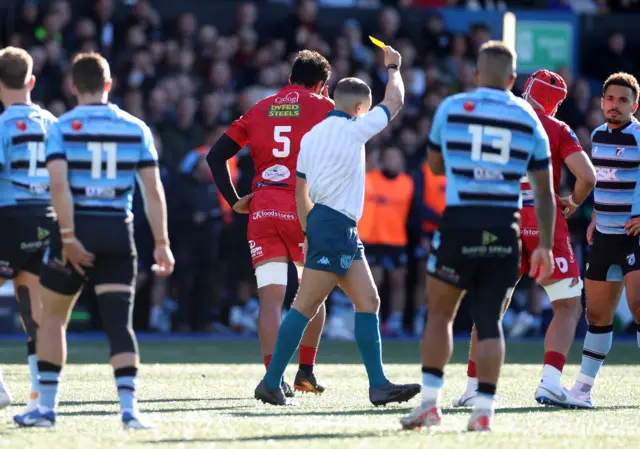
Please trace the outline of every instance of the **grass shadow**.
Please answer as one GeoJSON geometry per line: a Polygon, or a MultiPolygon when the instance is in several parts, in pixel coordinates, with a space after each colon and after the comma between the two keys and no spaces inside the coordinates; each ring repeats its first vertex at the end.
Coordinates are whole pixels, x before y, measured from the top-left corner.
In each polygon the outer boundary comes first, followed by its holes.
{"type": "Polygon", "coordinates": [[[168,444],[191,443],[227,443],[250,442],[274,440],[287,441],[310,440],[341,439],[346,439],[391,436],[391,432],[360,432],[352,434],[346,433],[322,433],[294,435],[290,434],[270,435],[230,438],[216,438],[180,439],[163,439],[142,441],[143,443],[150,444],[156,444],[163,443],[168,444]]]}
{"type": "Polygon", "coordinates": [[[231,413],[232,416],[245,418],[250,417],[256,417],[260,418],[267,417],[292,416],[346,416],[369,415],[386,415],[402,413],[408,413],[412,408],[381,408],[357,410],[343,410],[309,411],[295,412],[295,407],[285,407],[282,412],[268,412],[264,413],[259,411],[253,412],[243,412],[231,413]]]}
{"type": "MultiPolygon", "coordinates": [[[[246,400],[246,397],[219,397],[217,398],[169,398],[147,399],[138,400],[138,404],[153,403],[162,403],[185,402],[195,402],[218,401],[225,401],[246,400]]],[[[63,406],[93,405],[107,405],[117,403],[117,399],[112,400],[76,401],[61,401],[59,405],[63,406]]],[[[17,405],[27,405],[25,404],[14,404],[17,405]]]]}
{"type": "MultiPolygon", "coordinates": [[[[141,410],[145,414],[170,413],[197,412],[216,411],[233,410],[252,407],[247,405],[241,405],[239,406],[204,407],[198,408],[171,408],[155,410],[141,410]]],[[[107,416],[117,414],[113,411],[99,410],[89,410],[85,411],[79,410],[80,411],[60,412],[56,414],[60,416],[107,416]]]]}

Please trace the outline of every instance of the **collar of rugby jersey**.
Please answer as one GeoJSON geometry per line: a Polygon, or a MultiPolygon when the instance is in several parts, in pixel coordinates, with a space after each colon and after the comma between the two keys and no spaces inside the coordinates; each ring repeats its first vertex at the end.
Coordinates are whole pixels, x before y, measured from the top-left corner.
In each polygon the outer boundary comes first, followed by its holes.
{"type": "Polygon", "coordinates": [[[350,119],[352,119],[352,117],[348,114],[345,112],[338,110],[334,109],[328,113],[327,117],[332,117],[332,116],[350,119]]]}
{"type": "Polygon", "coordinates": [[[638,123],[633,119],[626,124],[620,127],[616,128],[611,128],[607,126],[607,128],[608,132],[612,133],[621,132],[626,129],[631,125],[634,123],[638,123]]]}

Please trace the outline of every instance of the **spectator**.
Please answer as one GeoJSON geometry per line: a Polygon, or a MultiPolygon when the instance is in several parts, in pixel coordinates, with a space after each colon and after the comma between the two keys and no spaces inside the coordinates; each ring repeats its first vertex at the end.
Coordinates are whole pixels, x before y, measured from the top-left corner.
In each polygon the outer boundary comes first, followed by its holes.
{"type": "Polygon", "coordinates": [[[608,37],[606,48],[599,52],[597,61],[592,60],[592,73],[598,80],[602,82],[611,74],[620,71],[631,73],[633,72],[633,58],[627,49],[625,36],[622,33],[614,31],[608,37]]]}
{"type": "Polygon", "coordinates": [[[203,131],[201,125],[195,121],[197,103],[195,99],[191,97],[187,97],[180,100],[177,110],[176,120],[165,124],[160,132],[165,148],[165,160],[170,166],[175,167],[186,155],[191,149],[195,148],[203,142],[204,138],[203,131]]]}
{"type": "Polygon", "coordinates": [[[101,53],[108,57],[111,56],[118,43],[118,37],[119,27],[117,27],[114,18],[114,9],[113,0],[97,0],[93,11],[92,18],[96,31],[96,33],[99,37],[99,43],[98,47],[101,53]]]}
{"type": "Polygon", "coordinates": [[[407,259],[406,248],[408,241],[406,227],[413,196],[413,183],[410,177],[404,173],[404,160],[402,152],[397,148],[389,147],[382,154],[381,170],[372,170],[367,173],[365,219],[359,226],[365,233],[363,240],[367,257],[375,283],[381,292],[386,273],[389,275],[389,307],[391,311],[389,318],[383,326],[383,332],[388,335],[404,336],[403,324],[406,305],[406,267],[407,259]]]}
{"type": "Polygon", "coordinates": [[[215,264],[218,256],[218,245],[222,223],[222,216],[216,187],[212,180],[205,156],[197,150],[192,150],[185,158],[181,166],[181,173],[174,188],[171,215],[175,233],[176,260],[180,267],[177,273],[178,293],[178,305],[176,331],[181,333],[194,331],[199,332],[206,330],[211,324],[211,311],[213,295],[212,284],[215,264]]]}

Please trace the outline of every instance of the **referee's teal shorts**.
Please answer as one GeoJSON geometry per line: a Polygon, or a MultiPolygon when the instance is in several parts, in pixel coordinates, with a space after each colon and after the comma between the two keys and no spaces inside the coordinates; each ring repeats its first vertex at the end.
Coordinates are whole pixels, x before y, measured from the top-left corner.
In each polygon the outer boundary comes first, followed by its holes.
{"type": "Polygon", "coordinates": [[[353,260],[364,260],[364,247],[358,235],[356,222],[338,211],[317,203],[310,212],[307,218],[307,237],[308,249],[304,266],[311,269],[334,273],[340,276],[345,276],[353,260]]]}

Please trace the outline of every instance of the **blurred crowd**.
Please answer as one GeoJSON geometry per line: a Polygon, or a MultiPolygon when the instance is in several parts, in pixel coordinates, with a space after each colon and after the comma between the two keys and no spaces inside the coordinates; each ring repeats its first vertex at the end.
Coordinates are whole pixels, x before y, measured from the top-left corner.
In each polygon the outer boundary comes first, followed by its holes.
{"type": "MultiPolygon", "coordinates": [[[[128,1],[126,5],[115,0],[85,1],[85,10],[72,8],[68,0],[27,0],[18,8],[13,26],[4,29],[3,44],[23,47],[32,54],[37,82],[32,99],[58,116],[74,106],[67,75],[68,62],[78,51],[99,51],[109,59],[114,81],[111,101],[150,124],[161,159],[161,173],[169,204],[170,237],[177,260],[176,274],[168,282],[154,277],[150,271],[153,243],[138,194],[135,201],[136,233],[139,256],[139,292],[136,309],[136,326],[167,332],[255,332],[258,305],[249,251],[245,237],[247,218],[231,213],[219,196],[203,156],[231,122],[263,97],[271,95],[288,82],[290,63],[297,50],[304,48],[320,51],[334,65],[329,90],[344,76],[358,76],[371,86],[375,103],[383,97],[386,75],[381,53],[365,39],[369,33],[398,49],[403,55],[402,73],[406,86],[406,105],[393,123],[367,146],[369,169],[412,184],[404,190],[412,206],[402,215],[407,229],[404,245],[407,264],[391,263],[381,257],[374,263],[389,333],[420,332],[424,311],[424,256],[429,251],[428,231],[432,226],[427,210],[437,201],[425,189],[425,147],[434,111],[445,96],[474,88],[473,67],[478,48],[490,38],[491,31],[484,23],[473,24],[466,34],[450,33],[438,13],[431,15],[420,29],[408,31],[401,26],[399,12],[389,5],[380,9],[377,28],[365,30],[357,20],[346,20],[339,35],[319,35],[314,24],[319,4],[336,6],[382,4],[398,6],[472,3],[488,8],[505,2],[408,1],[296,0],[296,13],[266,33],[257,33],[258,14],[254,2],[238,2],[234,35],[221,35],[216,28],[188,11],[171,20],[164,20],[148,0],[128,1]]],[[[547,67],[562,74],[569,87],[569,95],[557,115],[573,127],[587,153],[590,149],[590,131],[603,122],[596,83],[573,77],[565,67],[547,67]]],[[[540,332],[544,322],[544,295],[524,282],[513,313],[505,322],[515,335],[540,332]]],[[[623,35],[613,33],[607,44],[607,64],[598,64],[588,75],[597,82],[618,69],[632,72],[623,35]]],[[[331,336],[349,338],[348,310],[343,296],[337,291],[332,300],[328,329],[331,336]]],[[[253,171],[246,149],[230,162],[240,194],[248,192],[253,171]]],[[[583,235],[592,213],[588,204],[569,221],[581,260],[587,247],[583,235]]],[[[92,310],[91,289],[87,289],[80,306],[92,310]]],[[[293,297],[297,280],[293,276],[288,297],[293,297]]],[[[556,0],[552,5],[569,5],[574,1],[556,0]]],[[[572,179],[566,175],[564,189],[571,189],[572,179]]],[[[375,223],[384,210],[371,211],[375,223]]],[[[458,328],[466,328],[469,323],[462,318],[458,328]]],[[[514,93],[518,94],[524,80],[519,80],[514,93]]]]}

